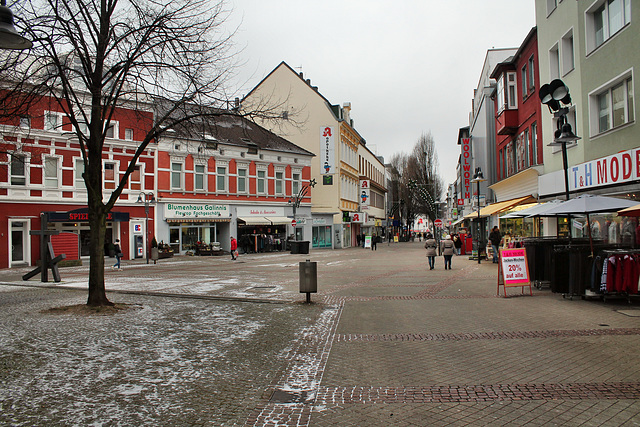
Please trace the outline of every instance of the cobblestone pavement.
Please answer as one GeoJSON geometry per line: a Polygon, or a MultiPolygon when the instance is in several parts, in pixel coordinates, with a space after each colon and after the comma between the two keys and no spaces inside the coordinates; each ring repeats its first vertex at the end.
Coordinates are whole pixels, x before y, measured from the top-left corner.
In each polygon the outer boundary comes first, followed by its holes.
{"type": "Polygon", "coordinates": [[[26,288],[19,278],[27,269],[0,270],[0,330],[0,424],[17,425],[145,425],[358,426],[569,425],[640,425],[640,306],[637,302],[566,299],[547,290],[534,290],[534,296],[521,296],[519,289],[509,289],[510,298],[496,297],[497,267],[454,256],[452,271],[445,271],[440,257],[434,271],[427,270],[422,243],[378,244],[378,250],[313,251],[311,255],[272,254],[243,256],[234,263],[226,257],[201,258],[181,257],[151,265],[129,261],[123,271],[106,271],[107,288],[112,301],[131,304],[132,309],[110,316],[53,315],[45,309],[83,302],[86,297],[86,266],[62,269],[63,283],[45,288],[33,279],[26,288]],[[303,304],[304,296],[298,293],[298,263],[308,258],[318,263],[319,293],[312,296],[313,304],[303,304]]]}

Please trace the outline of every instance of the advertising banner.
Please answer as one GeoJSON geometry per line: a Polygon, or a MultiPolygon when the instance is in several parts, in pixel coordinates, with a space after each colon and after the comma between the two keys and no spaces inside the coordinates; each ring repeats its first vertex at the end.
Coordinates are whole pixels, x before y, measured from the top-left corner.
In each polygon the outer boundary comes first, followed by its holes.
{"type": "Polygon", "coordinates": [[[336,173],[335,156],[334,128],[330,126],[324,126],[320,128],[320,153],[321,175],[327,175],[336,173]]]}

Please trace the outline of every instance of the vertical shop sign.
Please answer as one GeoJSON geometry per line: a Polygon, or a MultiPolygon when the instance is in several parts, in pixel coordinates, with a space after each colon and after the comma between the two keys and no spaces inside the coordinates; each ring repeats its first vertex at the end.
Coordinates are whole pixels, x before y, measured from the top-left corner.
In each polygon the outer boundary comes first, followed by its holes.
{"type": "Polygon", "coordinates": [[[360,195],[359,193],[360,201],[360,205],[362,209],[368,209],[370,205],[370,180],[361,180],[360,183],[360,195]]]}
{"type": "Polygon", "coordinates": [[[321,174],[326,175],[335,173],[335,153],[334,132],[334,128],[330,126],[324,126],[320,128],[320,152],[321,174]]]}
{"type": "Polygon", "coordinates": [[[472,186],[471,179],[471,138],[462,138],[462,156],[461,160],[462,168],[463,195],[463,199],[471,199],[472,186]]]}

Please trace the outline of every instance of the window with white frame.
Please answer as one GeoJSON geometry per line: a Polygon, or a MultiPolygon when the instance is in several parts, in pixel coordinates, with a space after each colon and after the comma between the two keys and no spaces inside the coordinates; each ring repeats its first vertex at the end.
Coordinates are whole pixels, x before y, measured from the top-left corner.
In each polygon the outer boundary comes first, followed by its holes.
{"type": "Polygon", "coordinates": [[[549,51],[549,63],[550,79],[552,80],[560,78],[560,64],[558,44],[555,44],[549,51]]]}
{"type": "Polygon", "coordinates": [[[594,134],[602,133],[621,126],[634,120],[633,77],[627,76],[617,79],[605,88],[596,92],[590,96],[591,115],[592,125],[591,127],[594,134]]]}
{"type": "Polygon", "coordinates": [[[10,172],[10,181],[11,185],[26,186],[26,171],[27,170],[26,163],[27,158],[24,154],[16,153],[11,155],[10,172]]]}
{"type": "Polygon", "coordinates": [[[82,158],[77,158],[75,161],[75,185],[76,189],[85,188],[85,184],[83,176],[85,168],[84,166],[84,162],[82,158]]]}
{"type": "Polygon", "coordinates": [[[44,130],[61,130],[62,118],[61,114],[56,112],[49,111],[45,111],[44,116],[44,130]]]}
{"type": "Polygon", "coordinates": [[[507,78],[507,109],[517,109],[517,87],[516,72],[506,72],[507,78]]]}
{"type": "Polygon", "coordinates": [[[301,175],[298,171],[298,173],[294,172],[293,174],[292,172],[292,195],[296,196],[299,192],[302,186],[301,185],[301,175]]]}
{"type": "Polygon", "coordinates": [[[112,121],[106,126],[106,130],[105,137],[110,138],[117,138],[118,136],[118,123],[112,121]]]}
{"type": "MultiPolygon", "coordinates": [[[[569,110],[566,116],[567,123],[570,125],[574,133],[576,133],[577,127],[577,115],[575,105],[569,106],[569,110]]],[[[560,144],[552,146],[552,153],[557,153],[563,151],[560,144]]],[[[553,117],[552,121],[553,125],[553,129],[558,129],[558,119],[553,117]]],[[[566,144],[566,148],[571,148],[577,146],[577,141],[575,142],[566,144]]]]}
{"type": "Polygon", "coordinates": [[[226,192],[227,190],[227,170],[226,166],[218,166],[217,168],[216,187],[218,192],[226,192]]]}
{"type": "Polygon", "coordinates": [[[562,67],[563,75],[567,74],[575,68],[574,49],[574,45],[573,30],[571,30],[563,37],[561,42],[562,50],[562,67]]]}
{"type": "Polygon", "coordinates": [[[527,81],[528,79],[528,69],[526,64],[522,69],[521,72],[521,77],[522,93],[522,97],[525,98],[527,97],[528,91],[529,86],[527,81]]]}
{"type": "Polygon", "coordinates": [[[133,129],[129,128],[126,128],[125,131],[125,140],[132,141],[133,139],[133,129]]]}
{"type": "Polygon", "coordinates": [[[104,165],[104,189],[116,189],[116,179],[117,175],[116,170],[116,164],[112,162],[106,162],[104,165]]]}
{"type": "Polygon", "coordinates": [[[19,127],[25,129],[27,129],[31,127],[31,123],[30,118],[29,116],[21,116],[20,119],[19,127]]]}
{"type": "Polygon", "coordinates": [[[266,192],[266,170],[257,170],[257,193],[260,194],[265,194],[266,192]]]}
{"type": "Polygon", "coordinates": [[[171,162],[171,190],[183,190],[183,163],[179,162],[171,162]]]}
{"type": "Polygon", "coordinates": [[[130,187],[133,190],[142,190],[142,170],[141,165],[135,165],[133,170],[129,177],[130,187]]]}
{"type": "Polygon", "coordinates": [[[497,111],[499,112],[503,111],[506,107],[505,96],[505,89],[504,74],[501,74],[498,79],[496,88],[497,104],[497,111]]]}
{"type": "Polygon", "coordinates": [[[283,195],[284,193],[284,172],[280,171],[276,171],[278,172],[275,172],[275,194],[278,195],[283,195]]]}
{"type": "Polygon", "coordinates": [[[587,52],[591,52],[601,45],[631,22],[631,0],[601,0],[595,2],[586,12],[585,20],[586,26],[586,36],[587,52]]]}
{"type": "Polygon", "coordinates": [[[247,183],[247,171],[246,167],[242,167],[237,169],[237,192],[243,194],[247,193],[248,188],[247,183]]]}
{"type": "Polygon", "coordinates": [[[538,158],[537,135],[537,123],[534,122],[531,126],[531,165],[537,165],[538,163],[538,158]]]}
{"type": "Polygon", "coordinates": [[[55,157],[45,157],[44,162],[44,183],[46,188],[58,188],[59,178],[58,180],[59,162],[59,158],[55,157]]]}
{"type": "Polygon", "coordinates": [[[529,58],[528,63],[528,73],[529,71],[528,80],[528,84],[529,88],[532,93],[535,92],[535,68],[534,57],[533,55],[529,58]]]}
{"type": "Polygon", "coordinates": [[[205,190],[205,164],[194,164],[194,189],[197,191],[201,191],[205,190]]]}

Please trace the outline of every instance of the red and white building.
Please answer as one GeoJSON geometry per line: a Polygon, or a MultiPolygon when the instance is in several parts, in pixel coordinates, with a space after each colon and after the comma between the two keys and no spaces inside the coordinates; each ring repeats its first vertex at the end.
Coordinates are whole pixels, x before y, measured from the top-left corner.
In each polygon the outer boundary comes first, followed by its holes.
{"type": "MultiPolygon", "coordinates": [[[[82,176],[84,165],[77,138],[68,119],[56,102],[44,100],[33,108],[28,115],[0,123],[0,268],[24,265],[34,265],[40,257],[40,237],[30,233],[45,228],[73,234],[77,239],[66,240],[53,248],[65,252],[68,259],[89,256],[89,225],[87,219],[87,193],[82,176]]],[[[108,221],[105,241],[107,246],[119,238],[124,258],[141,257],[143,253],[135,249],[136,237],[144,234],[145,220],[144,206],[136,202],[140,191],[154,191],[156,166],[156,144],[152,144],[141,156],[131,177],[108,221]]],[[[137,147],[151,126],[152,113],[121,108],[116,111],[110,125],[103,153],[104,197],[108,198],[127,168],[137,147]]]]}
{"type": "MultiPolygon", "coordinates": [[[[252,236],[251,250],[284,249],[284,241],[292,232],[293,209],[292,199],[310,180],[311,153],[244,119],[228,116],[216,120],[216,133],[195,138],[179,136],[177,132],[168,132],[158,141],[153,141],[142,154],[107,222],[105,253],[118,238],[125,259],[146,258],[152,237],[171,245],[177,255],[192,250],[197,242],[205,244],[219,242],[222,249],[229,249],[229,237],[252,236]],[[147,211],[139,199],[150,201],[147,211]]],[[[64,233],[53,238],[55,254],[65,253],[68,259],[89,257],[89,225],[87,219],[87,192],[82,176],[84,169],[79,143],[68,119],[53,100],[39,104],[26,116],[0,123],[0,268],[36,264],[40,257],[40,236],[31,233],[46,228],[64,233]]],[[[153,124],[152,112],[128,110],[123,108],[116,111],[110,125],[103,152],[103,193],[105,200],[118,185],[142,140],[153,124]]],[[[300,202],[296,215],[311,234],[311,190],[300,202]]]]}

